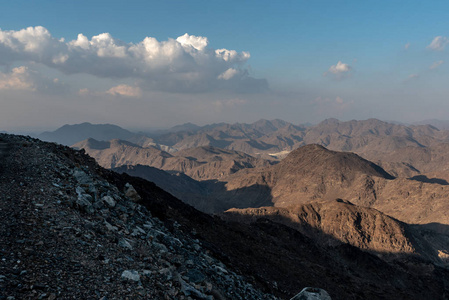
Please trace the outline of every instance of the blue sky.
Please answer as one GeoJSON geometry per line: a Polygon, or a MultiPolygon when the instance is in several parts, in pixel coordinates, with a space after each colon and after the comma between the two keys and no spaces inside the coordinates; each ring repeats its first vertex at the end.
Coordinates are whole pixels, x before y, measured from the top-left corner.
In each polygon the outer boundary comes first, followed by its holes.
{"type": "Polygon", "coordinates": [[[112,123],[131,128],[165,127],[185,122],[202,124],[214,122],[251,122],[261,118],[279,118],[296,123],[317,122],[329,117],[335,117],[342,120],[374,118],[410,122],[433,118],[449,119],[448,82],[449,2],[443,1],[210,1],[7,1],[0,12],[0,130],[35,130],[56,128],[66,123],[92,122],[97,123],[112,123]]]}

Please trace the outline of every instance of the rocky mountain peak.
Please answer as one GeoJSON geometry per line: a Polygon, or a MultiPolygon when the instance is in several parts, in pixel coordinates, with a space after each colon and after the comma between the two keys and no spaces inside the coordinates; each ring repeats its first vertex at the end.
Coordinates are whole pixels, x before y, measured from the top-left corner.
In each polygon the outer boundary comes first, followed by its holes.
{"type": "Polygon", "coordinates": [[[356,154],[347,152],[340,152],[329,150],[322,146],[317,144],[310,144],[297,149],[288,154],[286,158],[279,163],[276,167],[283,171],[280,172],[299,172],[302,174],[318,174],[325,177],[337,174],[342,174],[346,177],[354,177],[356,173],[373,176],[381,177],[387,179],[393,179],[394,177],[389,174],[379,166],[371,162],[364,159],[356,154]]]}

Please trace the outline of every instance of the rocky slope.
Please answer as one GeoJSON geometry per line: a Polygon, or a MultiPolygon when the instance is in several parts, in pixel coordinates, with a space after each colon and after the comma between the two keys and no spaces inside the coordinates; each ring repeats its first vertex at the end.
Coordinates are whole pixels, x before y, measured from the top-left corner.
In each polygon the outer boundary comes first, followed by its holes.
{"type": "Polygon", "coordinates": [[[260,218],[266,218],[293,228],[308,236],[317,240],[323,245],[334,243],[347,243],[372,253],[376,253],[385,260],[394,259],[405,254],[413,254],[432,261],[438,265],[449,266],[447,258],[449,251],[449,237],[444,234],[431,233],[423,226],[412,226],[394,219],[374,209],[357,206],[347,201],[339,199],[334,201],[313,202],[308,204],[285,208],[271,207],[236,209],[230,209],[223,214],[226,219],[240,221],[254,221],[260,218]]]}
{"type": "Polygon", "coordinates": [[[447,285],[449,274],[447,270],[413,255],[388,262],[348,244],[334,243],[324,245],[292,228],[266,219],[240,223],[230,222],[204,214],[183,203],[146,180],[106,170],[100,167],[82,152],[24,137],[0,135],[1,196],[0,215],[4,226],[0,227],[0,248],[2,259],[0,266],[0,297],[12,299],[101,298],[106,299],[161,299],[275,299],[270,293],[288,299],[307,286],[324,287],[333,299],[443,299],[449,292],[447,285]]]}
{"type": "Polygon", "coordinates": [[[196,238],[180,229],[180,224],[172,222],[169,229],[145,207],[137,203],[141,198],[129,183],[119,189],[102,177],[94,161],[73,150],[25,138],[2,135],[0,139],[2,147],[0,188],[2,195],[0,203],[0,215],[2,222],[0,237],[2,263],[0,267],[0,297],[7,299],[88,299],[92,298],[103,299],[221,299],[225,298],[242,299],[275,299],[275,297],[261,292],[211,255],[196,238]]]}

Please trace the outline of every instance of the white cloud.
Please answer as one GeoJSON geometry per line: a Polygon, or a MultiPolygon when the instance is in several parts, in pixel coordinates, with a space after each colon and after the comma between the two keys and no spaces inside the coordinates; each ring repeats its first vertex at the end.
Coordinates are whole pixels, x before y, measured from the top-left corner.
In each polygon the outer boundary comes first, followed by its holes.
{"type": "Polygon", "coordinates": [[[447,37],[441,36],[436,36],[432,41],[427,47],[429,49],[436,51],[440,51],[444,50],[445,46],[449,43],[449,39],[447,37]]]}
{"type": "Polygon", "coordinates": [[[242,59],[246,60],[250,58],[250,56],[249,52],[242,51],[244,52],[240,53],[240,55],[237,51],[233,50],[222,49],[218,49],[214,51],[217,58],[222,59],[227,62],[237,62],[242,59]]]}
{"type": "Polygon", "coordinates": [[[135,97],[138,98],[142,96],[142,91],[139,87],[122,84],[123,85],[114,86],[105,93],[115,96],[131,97],[135,97]]]}
{"type": "MultiPolygon", "coordinates": [[[[67,44],[73,47],[78,47],[85,50],[88,50],[90,46],[90,43],[87,37],[80,33],[77,37],[77,40],[73,40],[67,44]]],[[[65,40],[61,41],[64,42],[64,41],[65,40]]]]}
{"type": "Polygon", "coordinates": [[[351,67],[347,64],[343,63],[340,61],[335,65],[334,65],[329,68],[329,72],[333,73],[334,74],[349,72],[351,69],[351,67]]]}
{"type": "Polygon", "coordinates": [[[444,62],[443,60],[439,60],[441,61],[437,61],[432,64],[429,68],[430,69],[435,69],[442,65],[444,62]]]}
{"type": "Polygon", "coordinates": [[[230,79],[239,73],[239,71],[233,68],[230,68],[218,76],[218,79],[228,80],[230,79]]]}
{"type": "Polygon", "coordinates": [[[192,47],[199,51],[203,51],[206,47],[208,44],[208,40],[206,37],[202,37],[192,36],[185,33],[184,35],[177,38],[176,41],[180,43],[183,47],[192,47]]]}
{"type": "Polygon", "coordinates": [[[266,89],[267,85],[265,80],[252,79],[243,65],[251,58],[248,52],[238,52],[234,50],[209,48],[208,38],[204,37],[185,34],[175,39],[160,41],[152,37],[147,37],[137,43],[128,43],[115,39],[108,32],[93,36],[90,40],[80,32],[76,40],[68,41],[54,38],[46,28],[39,26],[15,31],[0,31],[0,64],[9,65],[18,61],[27,61],[40,63],[68,74],[82,73],[107,78],[131,78],[143,80],[148,88],[169,91],[199,92],[216,89],[234,89],[245,90],[246,83],[249,90],[266,89]],[[233,84],[225,84],[226,79],[234,78],[233,84]],[[241,70],[236,72],[231,70],[241,70]]]}
{"type": "Polygon", "coordinates": [[[324,73],[324,76],[332,75],[337,79],[341,79],[346,77],[349,76],[350,73],[352,69],[352,67],[345,63],[342,63],[341,61],[337,61],[339,62],[335,65],[332,65],[328,70],[328,71],[324,73]]]}

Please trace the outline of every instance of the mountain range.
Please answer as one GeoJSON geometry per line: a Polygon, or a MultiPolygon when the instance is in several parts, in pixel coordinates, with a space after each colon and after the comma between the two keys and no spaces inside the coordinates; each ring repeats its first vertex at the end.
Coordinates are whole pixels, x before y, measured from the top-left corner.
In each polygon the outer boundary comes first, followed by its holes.
{"type": "MultiPolygon", "coordinates": [[[[261,120],[255,123],[217,124],[202,126],[187,124],[150,134],[134,133],[113,125],[78,124],[64,126],[55,132],[42,135],[71,145],[73,149],[8,135],[3,136],[5,148],[17,149],[1,156],[7,167],[1,170],[7,176],[20,178],[22,186],[32,177],[69,200],[75,194],[71,204],[83,213],[105,216],[107,230],[114,230],[115,224],[145,217],[141,211],[137,217],[124,209],[116,218],[103,208],[124,197],[145,207],[176,233],[179,226],[187,228],[181,238],[185,240],[190,231],[219,259],[223,259],[239,272],[254,277],[253,283],[264,292],[283,297],[293,295],[304,284],[323,287],[336,299],[365,298],[392,298],[399,293],[404,298],[436,298],[443,293],[449,265],[449,170],[447,155],[449,132],[430,125],[401,125],[374,120],[341,122],[335,119],[328,119],[314,126],[295,125],[281,120],[261,120]],[[32,176],[25,171],[37,169],[32,176]],[[125,196],[117,194],[122,189],[125,196]],[[95,161],[83,154],[88,153],[95,161]]],[[[130,236],[118,240],[119,245],[132,247],[141,243],[131,238],[141,230],[128,228],[122,232],[130,236]]],[[[206,292],[206,288],[194,285],[197,289],[206,292]]],[[[64,207],[65,215],[73,214],[64,207]]]]}
{"type": "MultiPolygon", "coordinates": [[[[169,298],[230,299],[289,299],[306,286],[325,288],[333,299],[444,299],[448,293],[447,240],[444,224],[406,224],[378,210],[340,199],[323,199],[287,207],[267,207],[236,209],[214,216],[203,213],[186,204],[144,179],[104,169],[82,151],[21,136],[0,135],[1,190],[0,214],[5,226],[0,226],[0,237],[2,258],[0,284],[0,296],[49,298],[62,297],[89,298],[94,290],[96,297],[160,298],[168,294],[169,298]]],[[[269,188],[288,179],[283,175],[296,176],[299,164],[313,172],[310,178],[318,178],[329,165],[313,170],[325,162],[336,165],[327,172],[328,179],[334,178],[333,173],[344,167],[349,179],[354,174],[394,182],[394,178],[374,164],[354,154],[331,151],[317,145],[309,145],[296,150],[278,164],[265,167],[246,168],[228,176],[239,177],[245,172],[273,174],[265,180],[269,188]],[[306,165],[308,156],[313,157],[306,165]]],[[[417,182],[437,190],[441,185],[417,182]]],[[[341,180],[337,182],[344,189],[346,182],[341,180]]]]}

